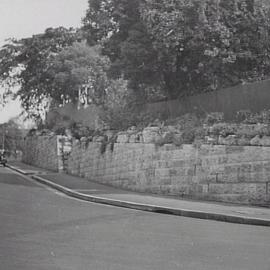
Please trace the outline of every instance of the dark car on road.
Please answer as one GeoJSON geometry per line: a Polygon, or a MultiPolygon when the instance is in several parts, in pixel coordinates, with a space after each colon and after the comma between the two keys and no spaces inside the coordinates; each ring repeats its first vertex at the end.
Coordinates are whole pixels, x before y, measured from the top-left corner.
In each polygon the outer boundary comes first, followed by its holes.
{"type": "Polygon", "coordinates": [[[7,161],[7,159],[5,157],[5,153],[2,149],[2,152],[0,149],[0,164],[4,166],[5,168],[7,161]]]}

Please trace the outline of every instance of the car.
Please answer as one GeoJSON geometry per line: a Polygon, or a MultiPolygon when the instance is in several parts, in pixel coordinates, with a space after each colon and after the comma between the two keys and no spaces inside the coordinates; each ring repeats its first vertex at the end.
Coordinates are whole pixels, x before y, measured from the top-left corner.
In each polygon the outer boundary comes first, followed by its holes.
{"type": "Polygon", "coordinates": [[[5,159],[5,154],[2,150],[0,153],[0,164],[4,166],[5,168],[7,161],[6,157],[5,159]]]}

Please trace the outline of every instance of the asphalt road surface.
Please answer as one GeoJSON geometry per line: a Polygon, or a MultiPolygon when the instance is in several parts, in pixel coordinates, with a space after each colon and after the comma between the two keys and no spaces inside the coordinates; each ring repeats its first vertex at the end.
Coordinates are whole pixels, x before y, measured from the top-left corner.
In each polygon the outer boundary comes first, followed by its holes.
{"type": "Polygon", "coordinates": [[[72,199],[30,181],[0,166],[0,270],[133,270],[192,270],[270,270],[270,227],[264,227],[234,224],[180,217],[154,213],[143,212],[90,203],[72,199]]]}

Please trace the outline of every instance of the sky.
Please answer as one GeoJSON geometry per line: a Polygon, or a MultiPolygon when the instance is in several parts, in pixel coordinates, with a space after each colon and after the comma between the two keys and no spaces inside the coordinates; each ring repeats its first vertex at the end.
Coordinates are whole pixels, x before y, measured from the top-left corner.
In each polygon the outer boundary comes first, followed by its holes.
{"type": "MultiPolygon", "coordinates": [[[[76,27],[80,26],[82,17],[83,17],[87,8],[87,0],[0,0],[0,47],[4,44],[6,39],[11,38],[20,38],[29,37],[35,34],[42,33],[46,28],[63,26],[66,27],[76,27]]],[[[0,106],[0,123],[6,122],[11,118],[17,116],[21,111],[19,100],[8,103],[4,108],[0,106]]]]}

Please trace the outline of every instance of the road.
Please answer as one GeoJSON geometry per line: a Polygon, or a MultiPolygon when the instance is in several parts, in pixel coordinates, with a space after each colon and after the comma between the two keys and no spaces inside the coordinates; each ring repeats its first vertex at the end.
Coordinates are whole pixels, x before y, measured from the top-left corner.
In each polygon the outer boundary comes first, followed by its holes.
{"type": "Polygon", "coordinates": [[[72,199],[39,185],[0,166],[0,269],[7,270],[131,270],[237,270],[270,270],[270,227],[264,227],[225,223],[205,220],[201,220],[125,209],[85,202],[72,199]]]}

